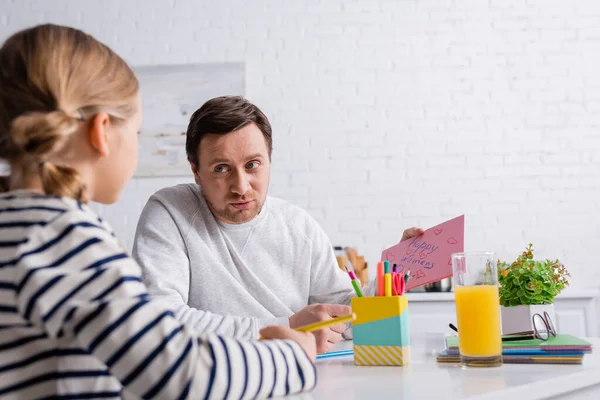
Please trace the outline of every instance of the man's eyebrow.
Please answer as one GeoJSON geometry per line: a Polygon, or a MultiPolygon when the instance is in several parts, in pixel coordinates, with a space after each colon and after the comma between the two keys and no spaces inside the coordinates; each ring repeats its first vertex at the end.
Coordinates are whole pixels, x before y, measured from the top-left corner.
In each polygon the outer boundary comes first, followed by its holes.
{"type": "MultiPolygon", "coordinates": [[[[226,158],[215,158],[210,160],[209,164],[211,165],[217,163],[226,163],[230,162],[230,160],[226,158]]],[[[264,158],[264,157],[262,153],[255,153],[245,158],[248,160],[259,158],[264,158]]]]}
{"type": "Polygon", "coordinates": [[[215,158],[210,160],[210,164],[219,163],[225,163],[229,162],[229,160],[225,158],[215,158]]]}

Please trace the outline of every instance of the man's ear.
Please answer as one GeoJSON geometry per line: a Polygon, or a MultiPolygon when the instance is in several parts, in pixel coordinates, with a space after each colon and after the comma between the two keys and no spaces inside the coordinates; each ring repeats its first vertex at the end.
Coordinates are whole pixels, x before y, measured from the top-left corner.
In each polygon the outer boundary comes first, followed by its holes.
{"type": "Polygon", "coordinates": [[[101,156],[107,156],[110,151],[108,143],[108,127],[110,123],[110,119],[109,115],[104,112],[100,112],[92,118],[90,122],[90,126],[88,134],[88,139],[93,149],[97,151],[101,156]]]}
{"type": "Polygon", "coordinates": [[[196,184],[200,185],[200,181],[198,169],[191,161],[190,164],[194,177],[194,181],[195,179],[196,184]]]}

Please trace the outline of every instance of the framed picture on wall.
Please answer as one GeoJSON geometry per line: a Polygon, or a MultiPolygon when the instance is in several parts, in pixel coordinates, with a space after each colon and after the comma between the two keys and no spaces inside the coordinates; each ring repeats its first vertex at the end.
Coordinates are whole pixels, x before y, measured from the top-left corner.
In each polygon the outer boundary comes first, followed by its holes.
{"type": "Polygon", "coordinates": [[[145,66],[133,68],[139,80],[142,99],[143,122],[139,135],[139,161],[135,176],[140,177],[179,176],[192,175],[185,151],[185,134],[191,115],[206,101],[214,97],[225,95],[245,95],[245,67],[243,63],[207,63],[204,64],[145,66]]]}

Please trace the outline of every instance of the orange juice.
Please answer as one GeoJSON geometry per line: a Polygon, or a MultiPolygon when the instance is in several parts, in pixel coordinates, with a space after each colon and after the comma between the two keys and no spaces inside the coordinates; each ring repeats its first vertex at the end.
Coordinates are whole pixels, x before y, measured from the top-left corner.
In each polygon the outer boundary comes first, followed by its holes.
{"type": "Polygon", "coordinates": [[[455,295],[458,329],[459,349],[462,356],[473,357],[484,357],[500,355],[502,351],[500,320],[499,289],[493,285],[478,285],[474,286],[455,286],[455,295]]]}

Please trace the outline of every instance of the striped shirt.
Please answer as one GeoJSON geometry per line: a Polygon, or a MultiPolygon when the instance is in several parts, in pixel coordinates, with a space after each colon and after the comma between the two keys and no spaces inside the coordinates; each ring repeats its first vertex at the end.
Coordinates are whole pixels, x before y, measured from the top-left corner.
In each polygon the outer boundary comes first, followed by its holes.
{"type": "Polygon", "coordinates": [[[261,398],[290,394],[312,389],[316,382],[315,368],[299,345],[292,341],[248,342],[210,334],[201,336],[175,319],[171,310],[158,301],[150,298],[142,281],[140,268],[122,249],[108,225],[87,207],[71,199],[41,195],[26,191],[0,193],[0,398],[38,399],[69,398],[159,398],[163,399],[196,398],[261,398]]]}

